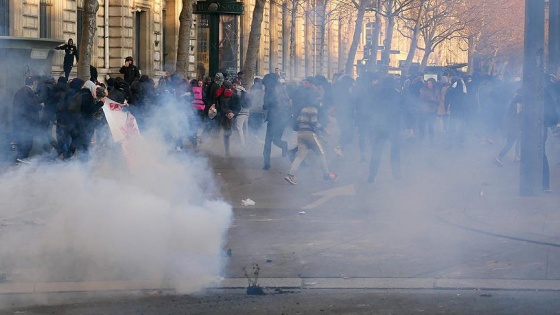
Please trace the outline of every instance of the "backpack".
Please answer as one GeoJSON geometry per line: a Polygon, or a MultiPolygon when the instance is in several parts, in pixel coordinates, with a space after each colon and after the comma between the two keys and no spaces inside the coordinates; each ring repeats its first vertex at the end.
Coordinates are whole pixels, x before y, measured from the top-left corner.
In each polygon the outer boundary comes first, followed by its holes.
{"type": "Polygon", "coordinates": [[[78,92],[68,100],[68,111],[71,113],[79,113],[81,112],[82,102],[83,93],[82,92],[78,92]]]}
{"type": "Polygon", "coordinates": [[[283,109],[287,112],[291,111],[291,99],[288,93],[288,92],[287,88],[285,84],[278,84],[275,88],[276,103],[279,109],[283,109]]]}
{"type": "Polygon", "coordinates": [[[203,98],[202,87],[194,86],[196,87],[192,87],[193,96],[194,98],[191,103],[194,109],[197,110],[204,110],[205,108],[205,102],[204,104],[203,98]]]}
{"type": "Polygon", "coordinates": [[[247,109],[251,107],[252,105],[252,104],[249,93],[248,92],[244,90],[240,90],[240,101],[241,107],[247,109]]]}

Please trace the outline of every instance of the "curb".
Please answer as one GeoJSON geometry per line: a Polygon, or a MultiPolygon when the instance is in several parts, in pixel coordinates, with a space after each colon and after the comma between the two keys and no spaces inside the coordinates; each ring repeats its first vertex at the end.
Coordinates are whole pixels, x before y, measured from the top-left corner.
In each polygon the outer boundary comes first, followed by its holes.
{"type": "MultiPolygon", "coordinates": [[[[531,280],[509,279],[461,279],[439,278],[260,278],[259,285],[264,288],[309,289],[419,289],[442,290],[507,290],[530,291],[560,291],[560,280],[531,280]]],[[[161,281],[141,281],[137,282],[121,281],[95,281],[91,282],[63,282],[41,283],[8,283],[0,284],[0,294],[24,294],[47,293],[92,292],[120,291],[173,290],[162,285],[161,281]]],[[[227,278],[217,283],[211,284],[206,288],[213,289],[241,289],[246,288],[248,284],[246,278],[227,278]]]]}

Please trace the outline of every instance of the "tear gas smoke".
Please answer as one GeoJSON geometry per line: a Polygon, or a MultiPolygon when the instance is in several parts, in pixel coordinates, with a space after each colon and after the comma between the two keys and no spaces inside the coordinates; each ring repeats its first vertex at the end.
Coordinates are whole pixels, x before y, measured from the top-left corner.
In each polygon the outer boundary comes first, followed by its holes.
{"type": "MultiPolygon", "coordinates": [[[[120,280],[129,281],[154,281],[183,293],[198,291],[218,278],[223,264],[222,246],[223,237],[231,221],[231,207],[220,200],[213,200],[208,196],[214,193],[214,186],[206,161],[200,158],[189,156],[179,157],[170,155],[162,135],[155,129],[145,133],[144,140],[133,146],[134,168],[129,172],[120,154],[114,154],[119,148],[96,154],[87,165],[76,162],[53,164],[37,164],[17,167],[4,174],[0,180],[0,195],[3,226],[0,239],[0,273],[6,274],[10,282],[60,282],[120,280]]],[[[158,112],[159,125],[167,121],[166,127],[179,125],[173,119],[179,117],[177,106],[168,106],[158,112]]]]}

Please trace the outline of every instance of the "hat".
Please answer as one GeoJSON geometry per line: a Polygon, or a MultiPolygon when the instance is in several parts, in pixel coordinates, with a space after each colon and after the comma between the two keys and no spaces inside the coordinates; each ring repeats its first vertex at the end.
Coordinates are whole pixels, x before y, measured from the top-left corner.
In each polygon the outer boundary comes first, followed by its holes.
{"type": "Polygon", "coordinates": [[[232,89],[233,87],[232,83],[228,81],[224,81],[223,86],[226,89],[232,89]]]}
{"type": "Polygon", "coordinates": [[[125,59],[125,61],[133,61],[133,57],[131,56],[127,56],[125,59]]]}

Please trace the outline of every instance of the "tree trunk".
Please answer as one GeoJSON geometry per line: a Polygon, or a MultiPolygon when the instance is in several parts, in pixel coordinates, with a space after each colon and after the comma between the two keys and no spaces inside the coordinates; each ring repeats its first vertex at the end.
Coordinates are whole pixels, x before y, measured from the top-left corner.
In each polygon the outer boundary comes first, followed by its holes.
{"type": "Polygon", "coordinates": [[[418,40],[420,32],[420,21],[423,13],[425,0],[420,0],[420,4],[418,13],[413,30],[411,36],[410,40],[411,40],[409,47],[408,54],[403,67],[404,74],[408,74],[414,58],[418,45],[418,40]]]}
{"type": "Polygon", "coordinates": [[[360,41],[362,30],[363,21],[365,13],[365,10],[367,2],[366,0],[360,0],[359,5],[357,9],[357,14],[352,42],[348,54],[348,58],[346,62],[345,69],[345,73],[351,76],[354,72],[354,63],[358,45],[360,41]]]}
{"type": "Polygon", "coordinates": [[[193,8],[194,0],[182,0],[183,6],[179,18],[180,23],[179,30],[178,39],[176,68],[175,72],[183,78],[188,78],[188,71],[190,47],[190,35],[193,22],[193,8]]]}
{"type": "Polygon", "coordinates": [[[325,47],[326,25],[329,22],[326,16],[326,12],[327,0],[323,0],[321,10],[319,16],[320,21],[319,30],[320,34],[319,35],[319,55],[318,74],[324,75],[324,61],[325,47]]]}
{"type": "Polygon", "coordinates": [[[395,21],[395,15],[391,14],[387,16],[387,21],[385,34],[384,47],[381,58],[382,72],[386,74],[390,65],[390,52],[392,43],[392,39],[394,31],[395,21]]]}
{"type": "Polygon", "coordinates": [[[266,0],[256,0],[252,19],[251,28],[248,41],[246,57],[243,70],[244,74],[243,82],[242,83],[244,87],[249,88],[253,84],[253,80],[255,71],[255,66],[257,61],[257,57],[260,46],[261,28],[264,12],[265,4],[266,0]]]}
{"type": "Polygon", "coordinates": [[[97,25],[96,24],[97,12],[99,8],[99,4],[97,0],[84,0],[84,14],[85,12],[81,37],[81,41],[78,48],[79,53],[78,72],[77,76],[85,81],[90,79],[91,75],[90,74],[91,57],[97,25]]]}
{"type": "Polygon", "coordinates": [[[470,75],[474,74],[475,70],[475,64],[474,66],[475,60],[475,55],[477,43],[477,39],[473,36],[469,36],[468,39],[468,74],[470,75]]]}
{"type": "Polygon", "coordinates": [[[419,70],[421,72],[423,72],[425,69],[426,68],[429,57],[432,52],[432,48],[431,50],[429,46],[425,48],[423,57],[422,58],[419,70]]]}
{"type": "Polygon", "coordinates": [[[290,59],[289,57],[290,65],[290,78],[292,79],[296,76],[296,70],[295,37],[297,10],[298,0],[291,0],[292,2],[290,28],[290,59]]]}

